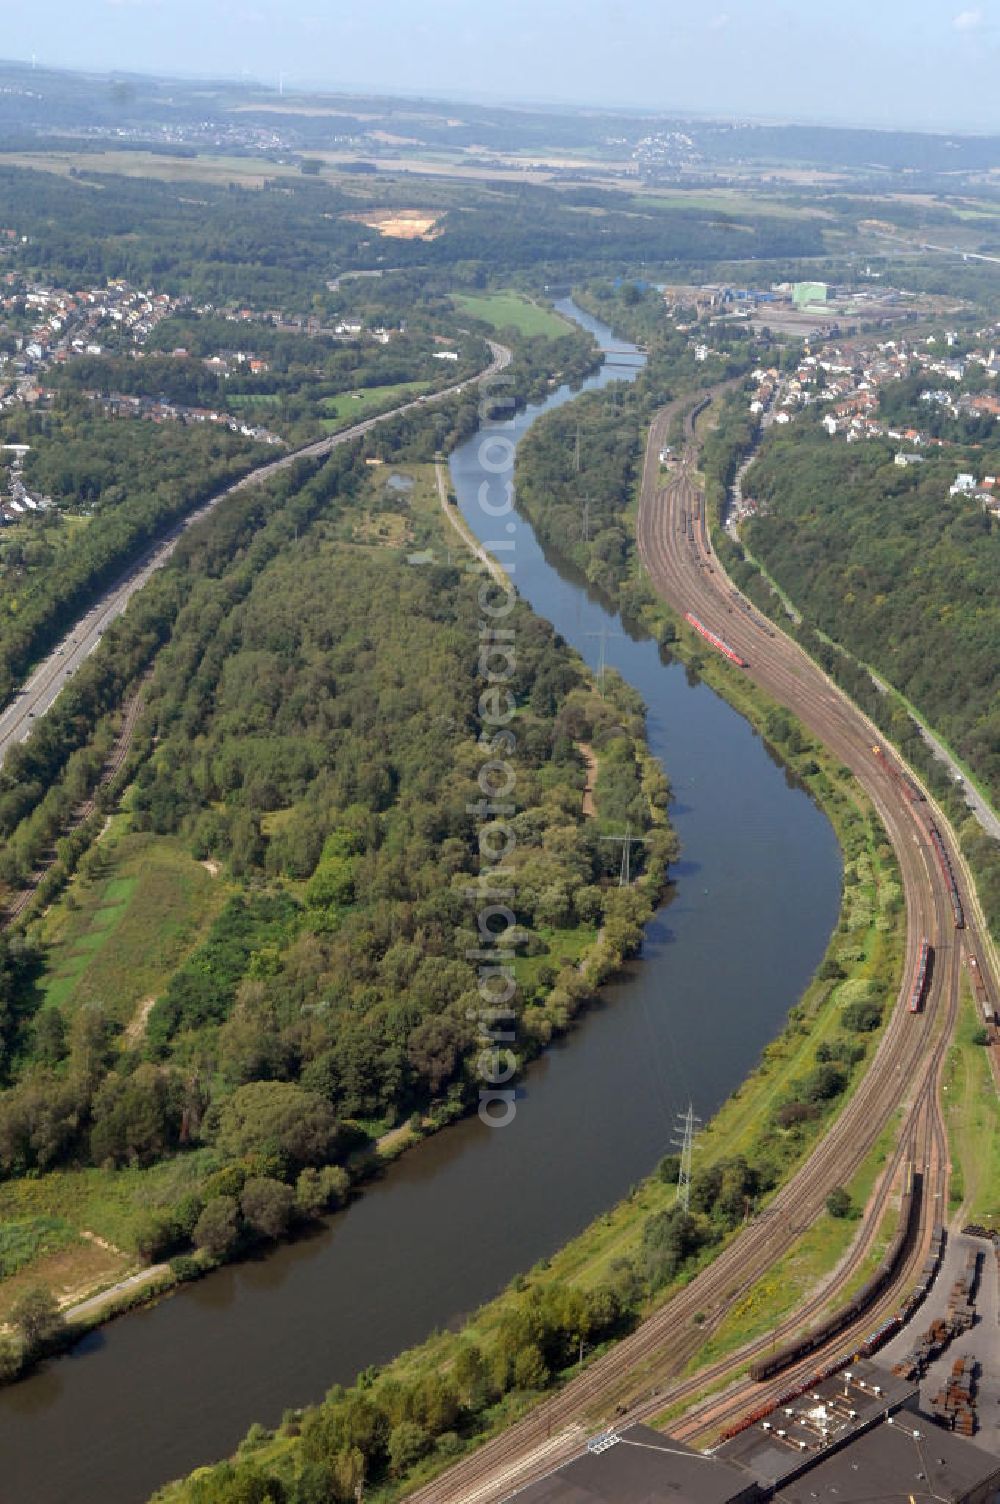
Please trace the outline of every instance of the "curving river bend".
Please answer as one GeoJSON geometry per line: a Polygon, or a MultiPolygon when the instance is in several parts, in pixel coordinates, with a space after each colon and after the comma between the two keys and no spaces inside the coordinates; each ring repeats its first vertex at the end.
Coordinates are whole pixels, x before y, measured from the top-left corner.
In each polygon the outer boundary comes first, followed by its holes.
{"type": "MultiPolygon", "coordinates": [[[[642,955],[562,1041],[525,1073],[515,1122],[498,1132],[471,1118],[416,1147],[318,1235],[218,1273],[161,1304],[94,1333],[71,1354],[0,1394],[0,1504],[138,1504],[167,1479],[230,1452],[254,1419],[274,1425],[285,1407],[304,1404],[474,1308],[620,1198],[666,1151],[675,1113],[690,1099],[705,1119],[744,1078],[807,984],[837,920],[842,865],[831,827],[806,794],[788,778],[745,722],[704,685],[691,686],[681,665],[664,663],[654,642],[636,635],[570,572],[544,557],[526,521],[508,519],[518,590],[596,668],[602,630],[608,628],[607,657],[649,705],[649,741],[674,786],[671,817],[684,843],[675,894],[649,924],[642,955]]],[[[484,542],[498,535],[478,504],[479,486],[487,480],[475,435],[451,456],[452,479],[464,516],[484,542]]],[[[618,352],[581,390],[636,376],[642,357],[566,300],[558,306],[618,352]]],[[[518,416],[505,431],[517,440],[540,414],[578,394],[564,386],[518,416]]]]}

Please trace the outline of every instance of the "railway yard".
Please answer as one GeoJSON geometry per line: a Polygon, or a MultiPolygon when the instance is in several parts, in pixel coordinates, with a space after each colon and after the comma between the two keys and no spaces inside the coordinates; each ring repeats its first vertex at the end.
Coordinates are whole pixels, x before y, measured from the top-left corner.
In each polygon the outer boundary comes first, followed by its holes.
{"type": "MultiPolygon", "coordinates": [[[[932,1319],[947,1278],[937,1266],[952,1253],[943,1229],[948,1207],[949,1151],[940,1102],[942,1077],[967,972],[982,1016],[992,1020],[999,999],[991,951],[975,893],[946,823],[863,715],[801,650],[736,591],[713,551],[695,470],[697,407],[687,415],[685,452],[664,478],[660,458],[681,405],[674,403],[658,412],[648,432],[637,523],[640,558],[656,591],[705,641],[790,712],[850,769],[871,800],[895,849],[905,893],[908,944],[898,999],[867,1072],[831,1128],[762,1214],[749,1222],[712,1263],[636,1330],[516,1425],[410,1497],[421,1504],[497,1504],[586,1453],[588,1438],[615,1425],[658,1424],[681,1443],[703,1446],[723,1434],[736,1436],[862,1353],[867,1356],[909,1348],[932,1319]],[[901,1125],[853,1245],[832,1274],[773,1332],[690,1374],[689,1365],[741,1296],[790,1250],[803,1228],[822,1214],[828,1193],[855,1172],[897,1111],[901,1125]],[[898,1192],[901,1202],[899,1230],[874,1276],[851,1299],[847,1296],[872,1249],[886,1208],[898,1192]]],[[[946,1377],[934,1366],[929,1384],[944,1406],[965,1384],[966,1372],[951,1374],[963,1347],[948,1349],[946,1377]]],[[[979,1279],[995,1288],[998,1270],[989,1243],[979,1279]]],[[[972,1366],[967,1377],[974,1386],[981,1370],[972,1366]]]]}

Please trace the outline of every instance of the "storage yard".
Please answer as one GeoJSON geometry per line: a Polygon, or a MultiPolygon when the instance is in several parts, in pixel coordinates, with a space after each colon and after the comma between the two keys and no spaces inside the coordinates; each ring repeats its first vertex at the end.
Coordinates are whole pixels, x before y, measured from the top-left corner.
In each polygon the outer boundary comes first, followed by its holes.
{"type": "Polygon", "coordinates": [[[948,1428],[976,1438],[1000,1456],[1000,1263],[992,1240],[958,1233],[948,1239],[941,1267],[918,1317],[888,1343],[879,1358],[902,1378],[919,1385],[920,1408],[948,1428]]]}

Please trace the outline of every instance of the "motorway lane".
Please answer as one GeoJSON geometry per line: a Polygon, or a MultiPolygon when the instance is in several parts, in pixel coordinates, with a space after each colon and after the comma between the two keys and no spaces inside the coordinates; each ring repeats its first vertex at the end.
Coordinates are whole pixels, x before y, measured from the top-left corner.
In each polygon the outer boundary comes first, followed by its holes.
{"type": "Polygon", "coordinates": [[[0,715],[0,768],[10,748],[26,740],[37,720],[51,708],[62,689],[96,648],[110,624],[125,611],[130,600],[170,558],[183,534],[210,514],[224,500],[236,492],[261,483],[304,458],[326,455],[338,446],[358,438],[388,419],[447,399],[503,370],[511,361],[510,349],[490,340],[491,362],[482,372],[442,390],[409,401],[383,414],[373,416],[325,439],[313,443],[258,468],[193,511],[159,540],[146,556],[119,578],[70,630],[18,690],[0,715]]]}

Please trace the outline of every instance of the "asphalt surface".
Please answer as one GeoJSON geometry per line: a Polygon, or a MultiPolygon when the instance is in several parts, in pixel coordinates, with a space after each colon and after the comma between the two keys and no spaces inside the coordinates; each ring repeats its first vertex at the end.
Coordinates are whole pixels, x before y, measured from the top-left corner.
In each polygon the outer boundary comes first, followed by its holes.
{"type": "Polygon", "coordinates": [[[943,1261],[927,1299],[918,1314],[883,1350],[879,1361],[890,1366],[911,1351],[918,1336],[925,1332],[933,1319],[945,1317],[950,1290],[955,1280],[964,1273],[967,1253],[972,1249],[980,1254],[980,1274],[976,1296],[976,1320],[970,1331],[955,1338],[932,1364],[919,1386],[921,1409],[931,1414],[930,1398],[945,1386],[955,1357],[973,1356],[979,1364],[976,1387],[977,1442],[1000,1456],[1000,1274],[992,1246],[987,1240],[956,1233],[949,1237],[943,1261]]]}
{"type": "Polygon", "coordinates": [[[64,687],[99,644],[110,624],[123,614],[133,596],[167,563],[184,533],[207,517],[222,501],[238,491],[261,483],[304,458],[324,455],[400,414],[440,402],[506,368],[512,353],[504,346],[489,340],[492,358],[489,366],[476,376],[368,419],[261,466],[196,509],[164,535],[144,557],[118,579],[76,623],[22,685],[0,715],[0,767],[11,747],[27,740],[37,720],[49,710],[64,687]]]}

